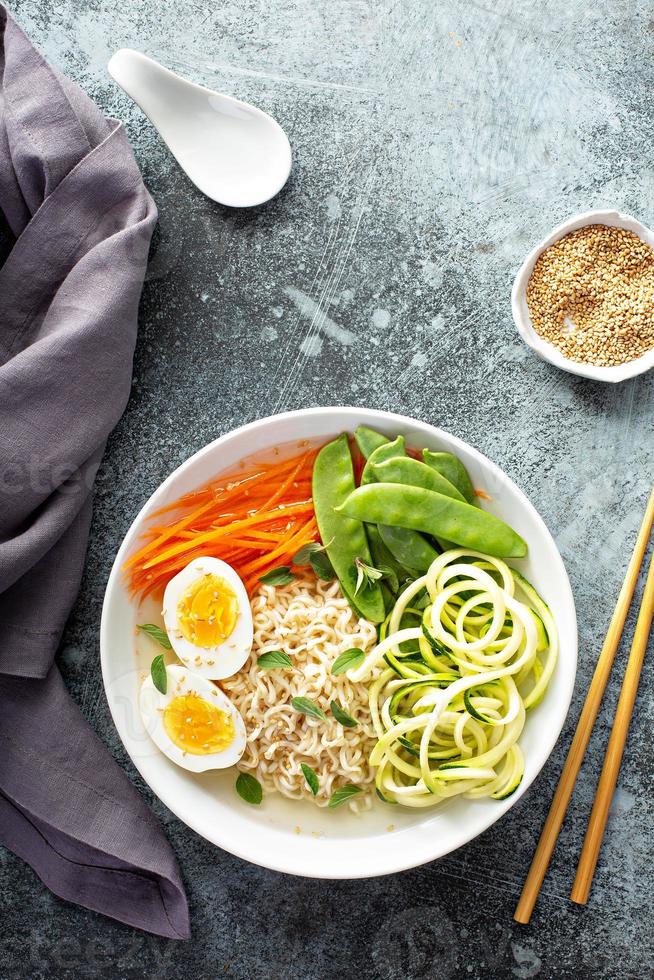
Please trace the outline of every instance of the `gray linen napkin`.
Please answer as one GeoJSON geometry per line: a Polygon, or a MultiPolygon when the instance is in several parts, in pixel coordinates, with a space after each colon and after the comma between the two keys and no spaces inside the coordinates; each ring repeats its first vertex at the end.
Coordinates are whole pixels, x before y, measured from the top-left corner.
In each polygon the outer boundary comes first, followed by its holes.
{"type": "Polygon", "coordinates": [[[138,304],[156,213],[119,122],[105,119],[82,91],[46,63],[0,4],[0,210],[15,242],[0,272],[0,841],[30,864],[50,889],[61,897],[159,935],[183,939],[189,936],[187,903],[176,860],[154,817],[78,711],[65,689],[53,659],[82,574],[91,509],[91,489],[107,436],[122,414],[129,393],[138,304]]]}

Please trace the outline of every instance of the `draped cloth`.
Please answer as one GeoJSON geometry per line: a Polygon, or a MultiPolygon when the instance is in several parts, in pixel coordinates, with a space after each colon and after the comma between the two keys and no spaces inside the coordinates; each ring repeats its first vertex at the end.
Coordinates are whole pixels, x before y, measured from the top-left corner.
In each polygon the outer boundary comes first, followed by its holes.
{"type": "Polygon", "coordinates": [[[188,907],[176,859],[154,816],[82,716],[66,690],[54,657],[80,583],[90,522],[92,485],[108,435],[119,419],[128,399],[139,301],[156,212],[119,122],[106,118],[76,85],[44,61],[4,7],[0,4],[0,216],[14,245],[0,271],[0,841],[29,864],[56,895],[155,934],[176,938],[189,937],[188,907]]]}

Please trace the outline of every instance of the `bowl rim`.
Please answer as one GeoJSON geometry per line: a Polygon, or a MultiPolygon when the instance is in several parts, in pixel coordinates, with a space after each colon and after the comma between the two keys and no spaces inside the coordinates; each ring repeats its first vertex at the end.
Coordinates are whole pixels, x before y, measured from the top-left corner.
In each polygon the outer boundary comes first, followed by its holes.
{"type": "Polygon", "coordinates": [[[527,285],[537,259],[544,250],[572,231],[591,224],[605,224],[615,227],[621,227],[634,232],[654,249],[654,231],[635,217],[614,209],[597,209],[573,215],[553,228],[551,232],[529,251],[515,276],[511,293],[511,307],[515,325],[525,343],[543,359],[572,374],[598,381],[617,383],[628,380],[654,368],[654,348],[637,358],[624,364],[605,367],[573,361],[568,358],[556,347],[540,336],[533,327],[526,302],[527,285]]]}
{"type": "MultiPolygon", "coordinates": [[[[568,575],[557,545],[540,515],[526,495],[499,466],[470,444],[430,423],[387,411],[350,406],[322,406],[284,412],[265,417],[229,430],[193,454],[170,473],[143,505],[131,523],[117,552],[106,586],[100,625],[100,655],[104,692],[114,724],[123,745],[133,764],[151,790],[177,818],[210,843],[248,862],[279,872],[318,879],[352,879],[377,877],[411,869],[445,856],[470,842],[494,824],[521,799],[538,776],[549,758],[565,724],[573,694],[578,660],[578,635],[575,603],[568,575]],[[431,835],[427,847],[421,838],[419,846],[399,848],[402,856],[393,858],[391,850],[380,848],[375,857],[376,867],[345,872],[331,866],[323,858],[320,870],[308,869],[281,848],[279,854],[266,852],[265,860],[254,859],[248,851],[246,824],[237,844],[220,839],[220,831],[209,838],[200,821],[183,811],[165,785],[154,785],[141,762],[130,752],[127,728],[110,696],[109,608],[115,592],[122,589],[121,567],[140,530],[141,523],[165,495],[172,482],[204,456],[209,456],[229,440],[239,439],[256,429],[281,421],[288,422],[302,418],[327,416],[334,424],[334,431],[352,428],[352,414],[357,415],[357,424],[383,424],[428,431],[454,449],[463,449],[501,482],[508,483],[534,522],[549,541],[563,588],[566,611],[571,631],[567,656],[569,668],[562,696],[557,702],[555,724],[545,731],[539,745],[539,758],[534,771],[509,798],[497,802],[470,833],[464,821],[445,847],[434,844],[431,835]]],[[[403,829],[403,833],[417,831],[415,837],[420,838],[421,823],[403,829]]],[[[425,819],[434,815],[434,811],[425,811],[425,819]]],[[[330,843],[337,844],[345,838],[335,838],[330,843]]]]}

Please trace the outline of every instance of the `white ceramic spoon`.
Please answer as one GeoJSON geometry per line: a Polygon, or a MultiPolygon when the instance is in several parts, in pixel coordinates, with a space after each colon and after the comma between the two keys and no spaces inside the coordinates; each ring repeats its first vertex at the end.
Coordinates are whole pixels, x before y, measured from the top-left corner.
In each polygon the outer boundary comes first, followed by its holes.
{"type": "Polygon", "coordinates": [[[147,56],[130,49],[120,49],[107,64],[110,75],[142,109],[154,125],[186,174],[205,195],[222,204],[233,207],[249,207],[259,205],[273,197],[284,185],[290,173],[292,157],[289,141],[279,124],[264,112],[248,104],[185,80],[147,56]]]}

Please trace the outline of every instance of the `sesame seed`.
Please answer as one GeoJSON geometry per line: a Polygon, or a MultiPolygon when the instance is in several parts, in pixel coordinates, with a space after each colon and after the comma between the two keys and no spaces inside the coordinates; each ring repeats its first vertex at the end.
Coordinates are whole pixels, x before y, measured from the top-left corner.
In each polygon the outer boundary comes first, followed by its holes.
{"type": "Polygon", "coordinates": [[[535,263],[527,288],[527,304],[534,329],[542,338],[556,346],[569,360],[601,366],[614,366],[636,359],[654,347],[654,250],[636,235],[626,229],[601,225],[588,225],[568,234],[542,252],[535,263]]]}

